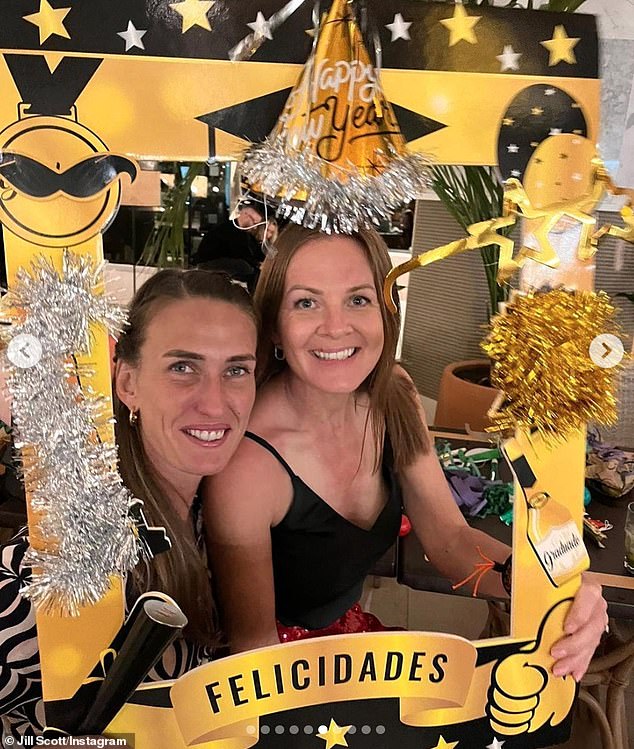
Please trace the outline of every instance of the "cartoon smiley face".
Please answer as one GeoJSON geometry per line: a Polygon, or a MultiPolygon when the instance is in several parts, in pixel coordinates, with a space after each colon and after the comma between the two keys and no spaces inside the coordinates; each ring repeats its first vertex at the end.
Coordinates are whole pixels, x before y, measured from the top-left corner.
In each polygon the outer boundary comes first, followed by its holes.
{"type": "Polygon", "coordinates": [[[120,176],[126,172],[133,181],[138,169],[129,158],[109,153],[104,143],[90,130],[74,120],[53,116],[37,116],[23,119],[13,123],[0,133],[0,221],[10,231],[29,242],[41,246],[62,248],[81,244],[106,229],[116,214],[121,194],[120,176]]]}

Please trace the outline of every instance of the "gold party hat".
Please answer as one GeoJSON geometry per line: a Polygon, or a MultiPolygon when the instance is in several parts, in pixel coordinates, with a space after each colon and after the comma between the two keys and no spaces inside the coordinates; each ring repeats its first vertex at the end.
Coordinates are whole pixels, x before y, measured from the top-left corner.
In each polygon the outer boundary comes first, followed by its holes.
{"type": "Polygon", "coordinates": [[[336,0],[322,23],[314,49],[273,130],[265,142],[252,146],[245,155],[241,173],[253,190],[274,198],[279,205],[278,214],[292,221],[328,232],[352,233],[360,227],[377,223],[391,214],[395,208],[410,200],[429,184],[427,159],[423,156],[408,151],[393,110],[382,91],[377,71],[373,66],[348,1],[336,0]]]}

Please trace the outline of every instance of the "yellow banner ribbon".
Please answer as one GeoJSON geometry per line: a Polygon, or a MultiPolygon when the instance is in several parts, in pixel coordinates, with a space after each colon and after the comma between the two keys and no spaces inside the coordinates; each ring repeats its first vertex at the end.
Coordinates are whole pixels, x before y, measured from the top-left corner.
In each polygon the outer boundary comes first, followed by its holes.
{"type": "Polygon", "coordinates": [[[223,659],[198,668],[180,678],[172,687],[171,698],[181,734],[188,745],[204,742],[222,742],[222,748],[246,749],[258,742],[258,717],[286,710],[345,700],[396,697],[401,700],[400,713],[401,721],[409,725],[423,725],[426,711],[463,706],[466,702],[475,669],[477,650],[471,642],[452,635],[384,632],[366,636],[346,635],[287,644],[223,659]],[[193,711],[191,705],[202,706],[193,711]]]}

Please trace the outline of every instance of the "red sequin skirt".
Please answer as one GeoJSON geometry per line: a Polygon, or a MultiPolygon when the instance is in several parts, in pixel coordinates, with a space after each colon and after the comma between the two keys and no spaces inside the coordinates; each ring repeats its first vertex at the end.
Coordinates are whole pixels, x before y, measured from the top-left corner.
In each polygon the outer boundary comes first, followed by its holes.
{"type": "Polygon", "coordinates": [[[377,617],[370,613],[363,610],[358,602],[340,617],[328,626],[318,629],[308,629],[298,626],[287,626],[277,622],[278,635],[281,643],[326,636],[370,632],[403,630],[401,627],[388,627],[383,625],[377,617]]]}

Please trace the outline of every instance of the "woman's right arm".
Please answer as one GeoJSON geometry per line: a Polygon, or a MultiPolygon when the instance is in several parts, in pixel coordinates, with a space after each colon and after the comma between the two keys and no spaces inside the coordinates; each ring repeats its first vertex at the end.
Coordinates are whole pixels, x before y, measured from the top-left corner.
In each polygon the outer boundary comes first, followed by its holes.
{"type": "Polygon", "coordinates": [[[274,459],[259,446],[245,438],[228,466],[219,475],[208,477],[203,483],[203,503],[208,554],[211,562],[213,591],[218,600],[222,624],[231,652],[240,652],[279,643],[276,626],[270,527],[276,522],[278,499],[288,492],[288,478],[274,459]]]}

